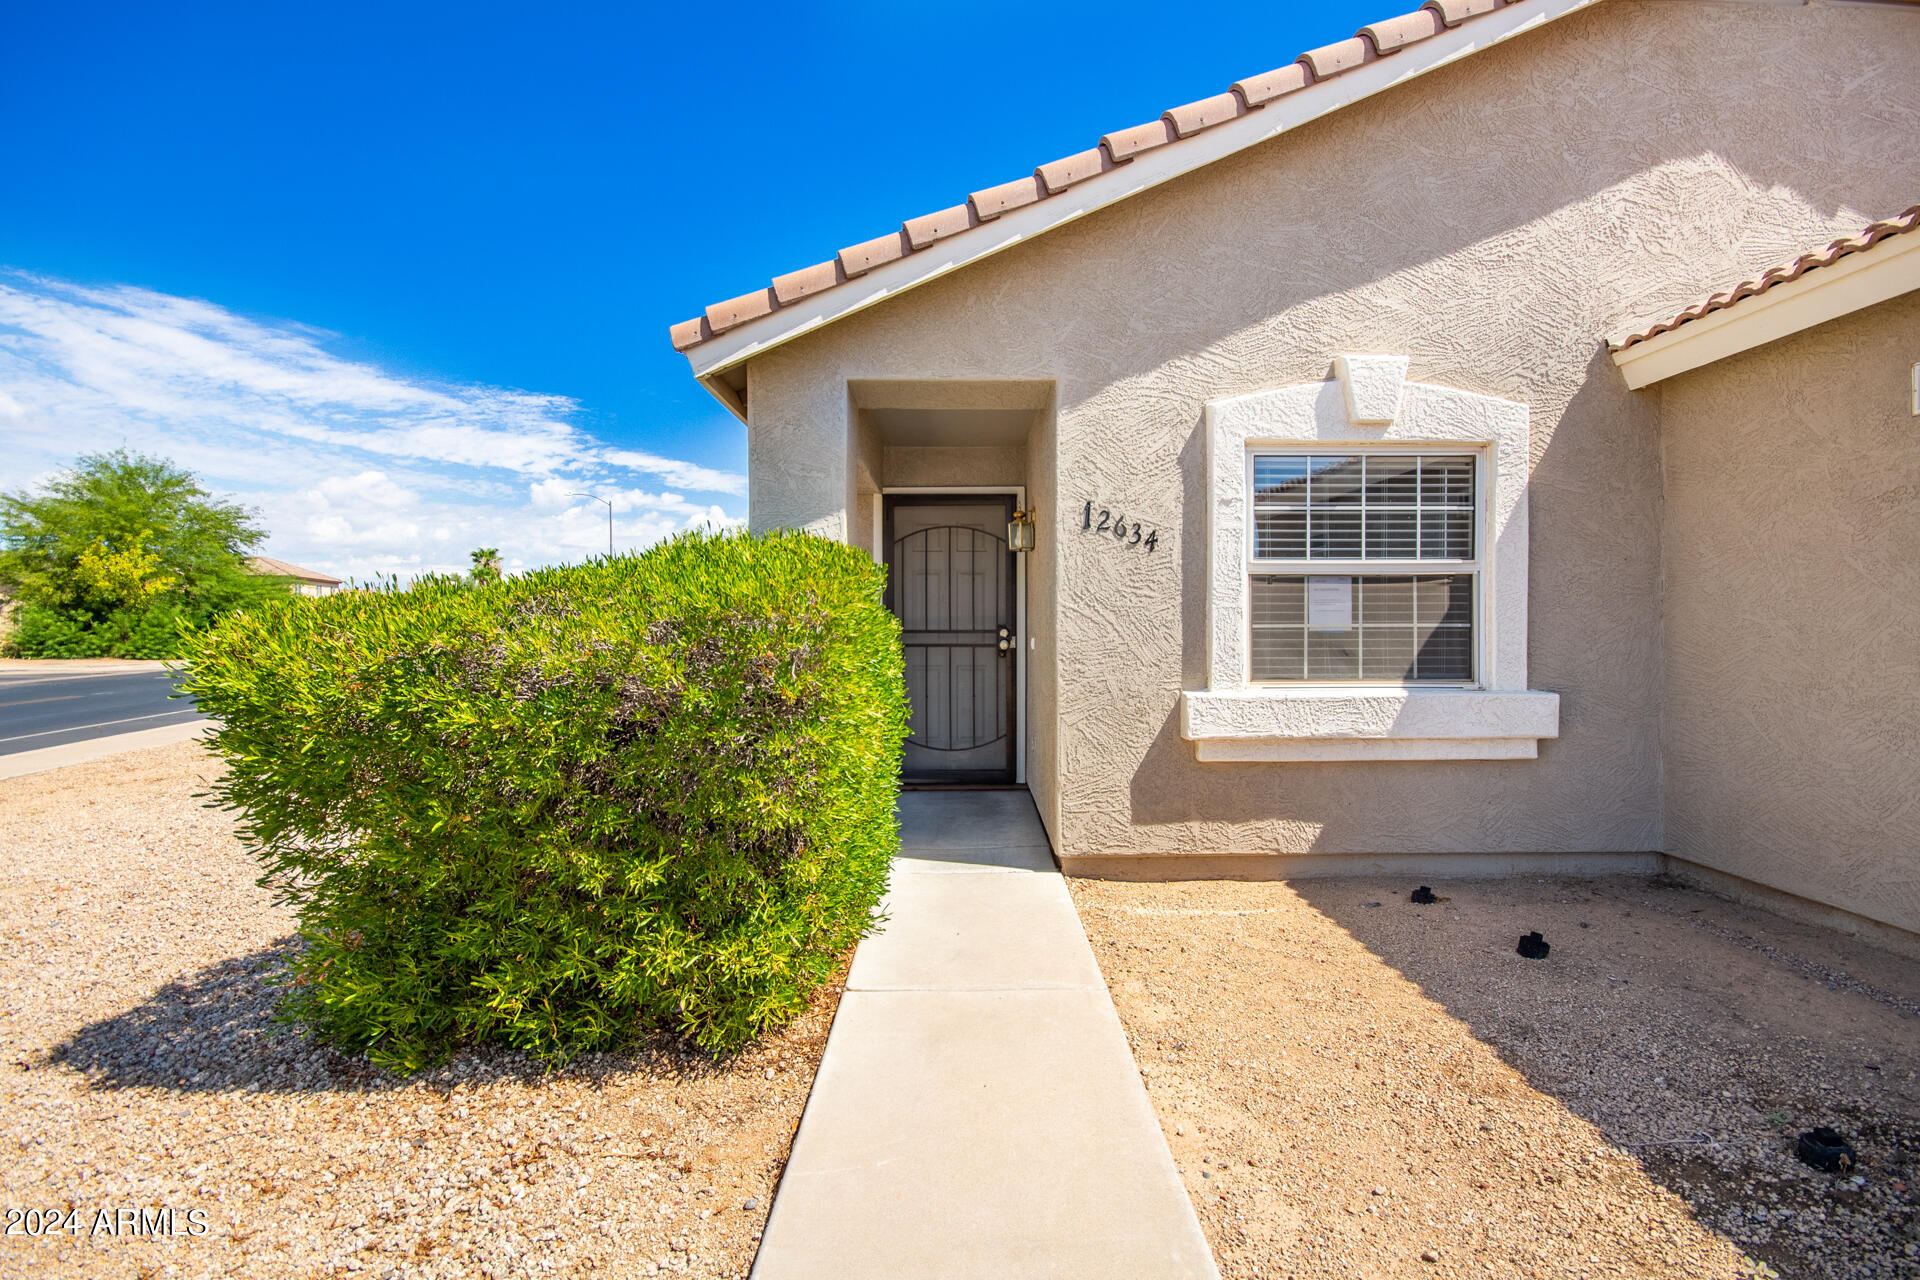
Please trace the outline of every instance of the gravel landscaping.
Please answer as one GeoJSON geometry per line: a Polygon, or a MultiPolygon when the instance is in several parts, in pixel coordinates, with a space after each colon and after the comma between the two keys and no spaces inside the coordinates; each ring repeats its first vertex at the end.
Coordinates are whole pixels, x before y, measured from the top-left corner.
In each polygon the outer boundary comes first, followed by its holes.
{"type": "MultiPolygon", "coordinates": [[[[402,1081],[307,1041],[273,1019],[268,977],[291,947],[291,916],[254,885],[255,868],[232,834],[231,818],[200,806],[214,764],[195,743],[136,753],[0,783],[0,1200],[8,1210],[60,1210],[63,1229],[33,1236],[0,1236],[0,1273],[50,1276],[506,1276],[571,1274],[745,1276],[831,1023],[838,991],[823,991],[806,1017],[722,1066],[660,1044],[549,1073],[511,1052],[458,1055],[443,1069],[402,1081]],[[173,1209],[171,1236],[145,1230],[173,1209]]],[[[51,1214],[11,1224],[45,1233],[51,1214]]]]}
{"type": "Polygon", "coordinates": [[[1274,883],[1069,883],[1223,1276],[1460,1276],[1920,1277],[1920,1083],[1920,965],[1841,936],[1660,881],[1608,878],[1436,883],[1441,903],[1412,906],[1407,883],[1351,879],[1274,883]],[[1827,1124],[1853,1137],[1861,1161],[1854,1176],[1815,1172],[1794,1158],[1794,1135],[1827,1124]],[[1516,955],[1516,940],[1537,929],[1553,947],[1543,961],[1516,955]]]}

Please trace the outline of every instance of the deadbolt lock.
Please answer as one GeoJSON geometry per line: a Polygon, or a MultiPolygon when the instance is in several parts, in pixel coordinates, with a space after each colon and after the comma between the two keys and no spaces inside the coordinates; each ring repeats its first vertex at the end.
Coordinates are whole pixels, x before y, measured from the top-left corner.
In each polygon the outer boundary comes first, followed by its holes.
{"type": "Polygon", "coordinates": [[[1008,652],[1013,646],[1011,634],[1008,627],[1000,626],[997,633],[998,637],[997,648],[1002,653],[1008,652]]]}

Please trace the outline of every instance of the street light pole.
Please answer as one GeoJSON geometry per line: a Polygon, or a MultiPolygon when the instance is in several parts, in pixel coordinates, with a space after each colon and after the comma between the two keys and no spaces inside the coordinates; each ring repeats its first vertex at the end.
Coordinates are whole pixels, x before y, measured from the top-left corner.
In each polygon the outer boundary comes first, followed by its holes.
{"type": "Polygon", "coordinates": [[[580,496],[601,503],[607,507],[608,519],[608,554],[610,558],[614,555],[613,505],[611,501],[588,493],[580,492],[573,492],[568,496],[580,496]]]}

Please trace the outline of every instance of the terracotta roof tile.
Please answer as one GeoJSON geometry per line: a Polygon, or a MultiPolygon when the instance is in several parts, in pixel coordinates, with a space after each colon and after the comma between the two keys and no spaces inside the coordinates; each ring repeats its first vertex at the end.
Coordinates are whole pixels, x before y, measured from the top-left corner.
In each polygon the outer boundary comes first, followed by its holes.
{"type": "Polygon", "coordinates": [[[911,251],[903,231],[896,231],[841,250],[837,257],[840,267],[849,278],[857,277],[875,268],[903,257],[911,251]]]}
{"type": "Polygon", "coordinates": [[[1102,136],[1101,145],[1115,162],[1125,161],[1145,151],[1159,147],[1175,140],[1177,136],[1172,125],[1163,118],[1102,136]]]}
{"type": "Polygon", "coordinates": [[[1357,36],[1304,53],[1295,61],[1308,67],[1317,82],[1357,67],[1369,59],[1373,51],[1369,41],[1357,36]]]}
{"type": "Polygon", "coordinates": [[[971,206],[967,202],[907,221],[902,227],[912,249],[918,251],[940,240],[976,225],[971,206]]]}
{"type": "Polygon", "coordinates": [[[806,297],[832,287],[846,279],[836,259],[773,278],[772,287],[776,302],[781,306],[789,305],[806,297]]]}
{"type": "Polygon", "coordinates": [[[1358,34],[1371,41],[1378,54],[1387,54],[1413,43],[1432,37],[1445,28],[1442,18],[1431,10],[1424,9],[1363,27],[1358,34]]]}
{"type": "Polygon", "coordinates": [[[771,312],[776,305],[771,288],[763,288],[723,302],[711,305],[706,309],[706,319],[713,333],[720,333],[771,312]]]}
{"type": "Polygon", "coordinates": [[[1113,167],[1114,163],[1100,146],[1041,165],[1035,170],[1035,174],[1045,186],[1048,195],[1054,195],[1113,167]]]}
{"type": "Polygon", "coordinates": [[[1303,66],[1297,62],[1235,83],[1231,88],[1251,107],[1258,107],[1281,96],[1301,89],[1311,82],[1311,77],[1303,66]]]}
{"type": "Polygon", "coordinates": [[[1490,12],[1497,7],[1499,0],[1428,0],[1423,8],[1438,13],[1446,27],[1453,27],[1466,20],[1490,12]]]}
{"type": "Polygon", "coordinates": [[[1013,181],[974,192],[968,197],[978,219],[985,221],[1042,199],[1045,193],[1037,177],[1032,174],[1013,181]]]}
{"type": "Polygon", "coordinates": [[[1897,216],[1871,224],[1857,235],[1833,241],[1823,249],[1810,252],[1773,268],[1724,292],[1715,294],[1669,320],[1627,336],[1609,340],[1610,349],[1620,351],[1718,311],[1724,310],[1747,298],[1761,294],[1778,285],[1797,279],[1809,271],[1831,265],[1843,258],[1863,251],[1888,238],[1920,230],[1920,205],[1915,205],[1897,216]]]}
{"type": "Polygon", "coordinates": [[[705,315],[677,323],[670,327],[670,341],[676,351],[685,351],[715,336],[708,326],[705,315]]]}
{"type": "Polygon", "coordinates": [[[1162,119],[1173,128],[1180,138],[1185,138],[1236,117],[1247,109],[1238,95],[1231,91],[1171,109],[1164,113],[1162,119]]]}
{"type": "Polygon", "coordinates": [[[1519,0],[1428,0],[1421,10],[1367,26],[1352,38],[1306,52],[1291,64],[1236,82],[1229,91],[1169,110],[1161,119],[1105,135],[1097,147],[1044,164],[1029,176],[971,193],[966,203],[906,221],[899,230],[841,250],[835,260],[777,277],[771,286],[707,308],[706,314],[671,326],[673,347],[683,351],[778,308],[815,295],[975,226],[1055,195],[1150,150],[1171,145],[1301,89],[1428,38],[1440,31],[1519,0]]]}

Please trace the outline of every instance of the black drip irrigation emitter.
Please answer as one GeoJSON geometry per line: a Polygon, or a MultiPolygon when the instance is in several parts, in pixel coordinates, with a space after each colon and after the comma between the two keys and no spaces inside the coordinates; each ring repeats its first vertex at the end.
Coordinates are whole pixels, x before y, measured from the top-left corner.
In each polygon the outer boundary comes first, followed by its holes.
{"type": "Polygon", "coordinates": [[[1801,1134],[1796,1141],[1796,1155],[1804,1163],[1816,1169],[1832,1173],[1850,1173],[1856,1165],[1857,1155],[1854,1147],[1844,1135],[1829,1127],[1821,1126],[1801,1134]]]}

